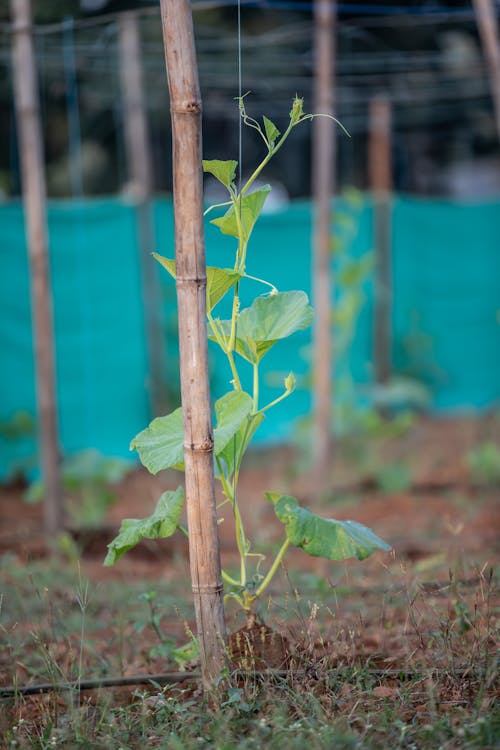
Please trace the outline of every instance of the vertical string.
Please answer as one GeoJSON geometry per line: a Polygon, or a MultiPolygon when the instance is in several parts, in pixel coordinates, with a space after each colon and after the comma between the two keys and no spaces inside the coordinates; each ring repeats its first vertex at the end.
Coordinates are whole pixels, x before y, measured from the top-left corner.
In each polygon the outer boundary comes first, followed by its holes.
{"type": "MultiPolygon", "coordinates": [[[[240,105],[242,93],[242,56],[241,33],[241,0],[237,0],[237,57],[238,79],[238,173],[238,189],[240,208],[240,216],[241,214],[241,197],[242,175],[242,119],[240,111],[240,105]]],[[[236,470],[233,471],[233,501],[236,505],[236,470]]],[[[236,467],[236,433],[233,438],[233,466],[236,467]]],[[[235,294],[237,298],[239,294],[239,281],[237,281],[235,288],[235,294]]],[[[237,320],[236,318],[235,329],[235,338],[237,338],[237,320]]]]}

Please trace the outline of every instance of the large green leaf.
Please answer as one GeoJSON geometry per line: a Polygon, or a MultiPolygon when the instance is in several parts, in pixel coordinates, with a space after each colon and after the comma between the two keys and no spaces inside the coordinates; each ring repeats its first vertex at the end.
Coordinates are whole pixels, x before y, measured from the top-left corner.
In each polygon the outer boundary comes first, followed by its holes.
{"type": "Polygon", "coordinates": [[[351,520],[341,521],[323,518],[300,506],[295,498],[272,493],[266,493],[266,499],[273,504],[276,515],[280,521],[284,524],[287,537],[294,546],[299,547],[312,556],[322,557],[333,560],[342,560],[352,557],[362,560],[378,549],[388,551],[392,548],[378,537],[368,527],[351,520]]]}
{"type": "Polygon", "coordinates": [[[257,429],[264,419],[265,415],[261,413],[253,414],[249,414],[241,424],[237,431],[228,442],[225,447],[218,455],[224,476],[229,479],[233,474],[236,466],[239,466],[246,449],[257,429]]]}
{"type": "MultiPolygon", "coordinates": [[[[206,269],[207,281],[207,294],[206,299],[208,312],[210,312],[231,287],[242,277],[238,272],[228,268],[223,269],[221,268],[208,266],[206,269]]],[[[176,264],[175,260],[166,258],[156,253],[152,253],[155,258],[170,274],[175,280],[176,276],[176,264]]]]}
{"type": "Polygon", "coordinates": [[[220,182],[228,188],[230,187],[234,179],[237,166],[237,161],[231,160],[202,160],[203,169],[205,173],[209,173],[216,177],[220,182]]]}
{"type": "MultiPolygon", "coordinates": [[[[184,437],[183,432],[182,409],[179,408],[167,416],[155,418],[150,425],[133,439],[130,448],[138,451],[142,464],[153,474],[168,468],[184,469],[184,437]]],[[[252,407],[252,399],[247,393],[240,391],[231,391],[216,402],[215,407],[217,422],[214,432],[214,451],[216,456],[221,452],[250,412],[252,407]]]]}
{"type": "MultiPolygon", "coordinates": [[[[266,199],[271,189],[268,184],[240,198],[238,207],[241,218],[241,232],[243,241],[247,242],[266,199]]],[[[228,235],[238,238],[240,236],[236,219],[234,206],[231,206],[223,216],[212,220],[211,223],[219,227],[222,233],[228,235]]]]}
{"type": "MultiPolygon", "coordinates": [[[[301,291],[290,291],[257,298],[250,307],[243,310],[238,317],[236,349],[240,355],[252,363],[258,363],[268,350],[279,340],[307,327],[312,323],[314,312],[308,301],[307,295],[301,291]]],[[[231,321],[219,321],[224,333],[229,336],[231,328],[231,321]]],[[[210,333],[210,339],[216,338],[210,333]]]]}
{"type": "Polygon", "coordinates": [[[144,538],[152,539],[165,538],[172,536],[177,529],[184,499],[184,493],[181,486],[175,491],[168,491],[162,494],[152,515],[144,519],[123,519],[119,533],[108,546],[108,551],[103,565],[112,566],[120,556],[138,544],[144,538]]]}

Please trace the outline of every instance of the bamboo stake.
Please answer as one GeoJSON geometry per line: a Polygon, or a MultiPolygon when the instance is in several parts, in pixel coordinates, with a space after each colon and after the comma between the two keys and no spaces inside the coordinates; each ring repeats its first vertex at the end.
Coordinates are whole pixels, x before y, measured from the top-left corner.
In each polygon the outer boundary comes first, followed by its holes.
{"type": "Polygon", "coordinates": [[[391,375],[392,286],[391,259],[391,217],[392,209],[391,200],[392,178],[391,141],[391,106],[389,100],[384,96],[379,95],[374,97],[370,103],[369,150],[369,176],[374,202],[374,244],[376,256],[375,279],[374,344],[373,354],[375,375],[375,382],[379,384],[386,383],[391,375]]]}
{"type": "Polygon", "coordinates": [[[143,80],[140,59],[140,38],[137,12],[129,11],[120,15],[120,63],[121,84],[124,108],[125,142],[128,165],[135,198],[137,202],[138,236],[148,354],[149,386],[151,407],[153,414],[162,414],[167,410],[166,395],[166,356],[164,336],[161,317],[161,302],[156,265],[150,257],[155,243],[153,214],[151,201],[153,190],[153,167],[143,90],[143,80]]]}
{"type": "Polygon", "coordinates": [[[162,22],[170,100],[173,147],[175,240],[176,250],[176,282],[178,306],[181,389],[184,424],[184,449],[191,577],[204,682],[207,687],[225,666],[225,631],[222,584],[213,472],[213,441],[208,370],[206,315],[206,273],[203,218],[203,191],[201,165],[201,99],[199,87],[192,18],[189,0],[161,0],[162,22]]]}
{"type": "MultiPolygon", "coordinates": [[[[313,444],[315,477],[318,495],[322,493],[327,487],[331,462],[332,444],[331,422],[332,418],[332,366],[333,352],[331,332],[331,245],[332,219],[331,200],[334,193],[336,156],[334,124],[328,117],[318,117],[313,120],[313,136],[312,173],[314,206],[312,286],[316,317],[314,329],[314,435],[313,444]]],[[[315,51],[314,112],[332,115],[334,103],[334,40],[336,4],[333,0],[314,0],[314,43],[315,51]]]]}
{"type": "Polygon", "coordinates": [[[52,304],[48,255],[48,238],[46,220],[46,191],[36,72],[32,36],[32,24],[30,0],[11,0],[12,27],[13,39],[12,45],[14,94],[22,171],[23,200],[26,217],[26,227],[31,279],[31,296],[34,325],[34,334],[39,450],[45,488],[44,519],[46,535],[52,536],[63,527],[63,506],[59,467],[59,450],[56,396],[52,304]]]}
{"type": "Polygon", "coordinates": [[[497,18],[491,0],[474,0],[475,10],[479,32],[489,70],[490,82],[491,87],[495,113],[495,118],[498,137],[500,138],[500,45],[497,18]]]}

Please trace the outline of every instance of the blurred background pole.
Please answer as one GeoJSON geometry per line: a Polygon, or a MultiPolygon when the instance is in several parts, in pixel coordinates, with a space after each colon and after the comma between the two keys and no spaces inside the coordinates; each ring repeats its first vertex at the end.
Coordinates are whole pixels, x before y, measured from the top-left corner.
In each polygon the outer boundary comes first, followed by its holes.
{"type": "Polygon", "coordinates": [[[11,12],[13,24],[13,79],[19,149],[22,171],[22,186],[30,269],[31,298],[34,331],[39,455],[45,488],[45,530],[48,536],[53,535],[63,527],[63,506],[59,467],[59,443],[56,398],[54,342],[52,303],[48,254],[48,239],[46,209],[46,192],[41,125],[39,109],[38,90],[32,35],[33,30],[30,0],[11,0],[11,12]]]}
{"type": "Polygon", "coordinates": [[[391,104],[387,97],[378,94],[371,100],[369,110],[369,178],[374,204],[375,288],[373,354],[375,383],[380,384],[386,383],[391,376],[392,284],[391,240],[392,190],[391,127],[391,104]]]}
{"type": "MultiPolygon", "coordinates": [[[[313,368],[314,373],[313,406],[314,421],[313,452],[315,477],[317,492],[321,494],[327,487],[331,462],[332,441],[333,363],[331,300],[332,197],[335,190],[336,161],[335,124],[329,117],[318,117],[313,120],[312,131],[312,165],[313,219],[313,252],[312,279],[313,299],[315,310],[313,368]]],[[[314,0],[314,113],[333,114],[334,100],[334,47],[336,4],[334,0],[314,0]]]]}
{"type": "Polygon", "coordinates": [[[206,319],[206,269],[204,235],[201,124],[202,105],[199,85],[190,0],[161,0],[162,19],[172,122],[175,237],[181,388],[184,434],[184,452],[190,567],[203,679],[207,688],[225,667],[225,626],[214,478],[213,437],[209,379],[206,319]]]}
{"type": "Polygon", "coordinates": [[[495,118],[498,137],[500,138],[500,45],[497,16],[495,10],[492,0],[473,0],[476,14],[479,32],[489,70],[489,74],[495,113],[495,118]]]}
{"type": "Polygon", "coordinates": [[[153,415],[163,414],[167,411],[166,350],[161,311],[161,292],[158,280],[157,265],[150,254],[155,250],[155,238],[152,196],[154,188],[153,167],[145,101],[141,63],[139,20],[138,12],[128,11],[120,15],[119,29],[120,43],[120,69],[128,175],[132,194],[137,203],[138,238],[147,341],[150,405],[153,415]]]}

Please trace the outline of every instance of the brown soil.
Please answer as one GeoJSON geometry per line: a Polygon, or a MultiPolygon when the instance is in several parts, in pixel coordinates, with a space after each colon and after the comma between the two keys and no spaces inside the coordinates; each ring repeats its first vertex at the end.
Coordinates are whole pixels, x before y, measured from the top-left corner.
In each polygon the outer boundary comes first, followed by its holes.
{"type": "MultiPolygon", "coordinates": [[[[333,664],[361,659],[384,668],[406,665],[417,657],[432,663],[429,622],[446,616],[452,623],[461,617],[457,602],[489,618],[492,599],[486,592],[490,568],[498,562],[500,517],[499,488],[476,486],[470,479],[465,458],[469,450],[486,439],[498,439],[498,425],[489,419],[421,421],[408,435],[386,443],[380,450],[379,461],[404,461],[410,468],[413,485],[403,492],[385,494],[376,489],[371,477],[360,474],[357,464],[337,458],[332,464],[331,490],[321,502],[311,500],[312,477],[293,477],[294,453],[288,448],[253,453],[241,478],[239,494],[248,536],[270,556],[283,531],[271,508],[262,497],[265,490],[289,492],[324,515],[365,523],[395,548],[392,554],[375,554],[367,562],[350,561],[340,564],[309,557],[299,550],[291,550],[279,579],[274,583],[269,597],[279,600],[277,613],[286,611],[286,636],[301,664],[306,656],[315,663],[333,664]],[[314,597],[294,591],[293,576],[311,574],[326,586],[329,598],[327,625],[324,605],[315,610],[314,597]],[[351,592],[336,610],[337,592],[347,586],[351,592]],[[460,593],[452,593],[460,581],[460,593]]],[[[183,477],[171,471],[155,478],[139,468],[116,488],[117,500],[101,530],[73,534],[82,551],[81,572],[94,584],[111,580],[127,584],[142,580],[185,583],[184,592],[190,591],[186,539],[180,534],[165,542],[144,542],[109,569],[102,566],[107,543],[112,539],[122,518],[148,516],[162,491],[175,488],[183,477]]],[[[44,558],[49,553],[42,532],[42,508],[22,502],[23,486],[0,487],[0,553],[10,553],[13,566],[44,558]]],[[[256,665],[284,666],[290,653],[286,639],[276,632],[279,628],[260,624],[241,628],[241,617],[228,607],[229,629],[237,632],[230,639],[230,650],[236,664],[243,667],[250,659],[256,665]]],[[[236,564],[232,521],[225,505],[220,531],[223,566],[236,564]]],[[[143,662],[145,648],[132,654],[122,672],[162,671],[164,660],[143,662]]],[[[174,617],[167,630],[182,642],[184,625],[179,617],[174,617]]],[[[22,665],[16,665],[17,678],[23,680],[22,665]]],[[[33,623],[19,623],[19,628],[34,628],[33,623]]],[[[479,625],[469,636],[478,637],[479,625]]],[[[5,671],[3,681],[12,679],[5,671]]]]}

